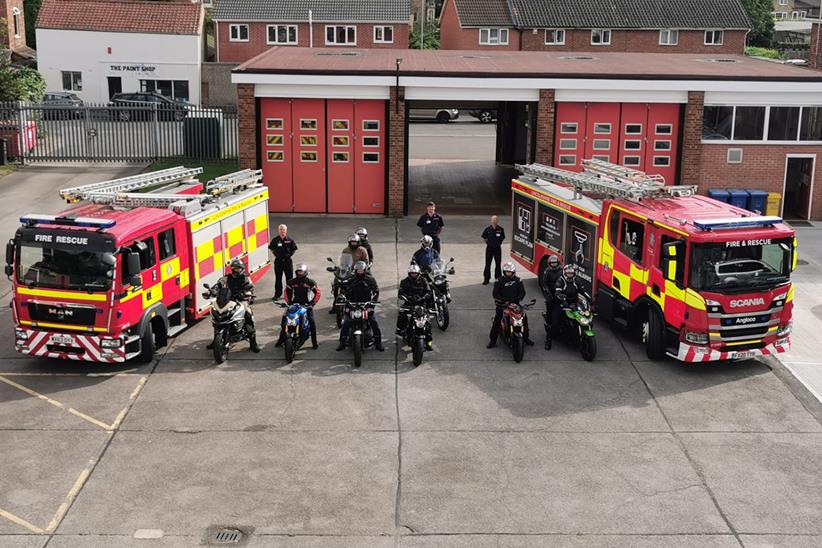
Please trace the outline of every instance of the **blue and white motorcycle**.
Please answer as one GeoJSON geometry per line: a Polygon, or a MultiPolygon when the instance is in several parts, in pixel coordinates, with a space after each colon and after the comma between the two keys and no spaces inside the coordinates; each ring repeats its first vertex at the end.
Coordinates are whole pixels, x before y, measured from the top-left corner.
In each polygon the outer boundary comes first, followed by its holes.
{"type": "Polygon", "coordinates": [[[281,307],[286,309],[284,316],[285,320],[283,345],[285,358],[288,363],[292,362],[295,354],[309,338],[311,333],[310,323],[308,317],[308,307],[297,303],[292,304],[276,303],[281,307]]]}

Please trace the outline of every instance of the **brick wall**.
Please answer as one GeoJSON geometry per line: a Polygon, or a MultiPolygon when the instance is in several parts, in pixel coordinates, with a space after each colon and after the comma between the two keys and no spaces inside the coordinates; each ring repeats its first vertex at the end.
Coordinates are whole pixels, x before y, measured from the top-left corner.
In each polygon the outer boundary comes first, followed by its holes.
{"type": "Polygon", "coordinates": [[[23,0],[0,0],[0,17],[5,17],[7,20],[7,26],[8,48],[14,49],[26,46],[25,33],[25,24],[23,0]],[[15,7],[19,10],[19,36],[15,36],[14,32],[13,11],[15,7]]]}
{"type": "Polygon", "coordinates": [[[818,27],[819,23],[813,23],[810,36],[811,38],[809,49],[808,58],[809,67],[818,70],[822,70],[822,49],[818,39],[819,37],[819,29],[818,27]]]}
{"type": "MultiPolygon", "coordinates": [[[[218,62],[232,62],[241,63],[277,45],[267,43],[267,29],[268,23],[260,22],[241,23],[249,25],[249,40],[245,42],[230,42],[230,22],[220,21],[217,27],[217,48],[218,62]]],[[[390,23],[385,26],[392,26],[394,31],[394,40],[392,44],[373,43],[373,26],[384,26],[379,24],[356,24],[357,30],[356,34],[357,44],[353,46],[328,46],[332,47],[388,48],[399,49],[407,49],[409,29],[407,24],[390,23]]],[[[305,23],[290,23],[298,26],[297,36],[298,42],[295,46],[304,47],[310,47],[309,25],[305,23]]],[[[320,48],[325,47],[325,23],[315,23],[313,27],[314,47],[320,48]]]]}
{"type": "Polygon", "coordinates": [[[519,50],[519,32],[514,29],[509,29],[508,46],[488,46],[479,44],[479,28],[461,28],[454,1],[448,0],[445,5],[440,20],[440,48],[448,50],[481,50],[485,49],[496,50],[519,50]]]}
{"type": "Polygon", "coordinates": [[[238,113],[239,165],[240,169],[258,169],[258,165],[257,119],[256,99],[254,95],[255,86],[252,84],[237,84],[238,104],[238,113]]]}
{"type": "Polygon", "coordinates": [[[535,162],[547,165],[553,165],[553,157],[555,126],[555,111],[556,107],[554,90],[539,90],[539,102],[537,108],[535,162]]]}
{"type": "Polygon", "coordinates": [[[390,96],[388,118],[388,215],[400,218],[404,213],[405,185],[405,167],[406,163],[405,144],[405,130],[406,126],[405,119],[406,108],[404,96],[405,87],[391,87],[390,96]]]}
{"type": "Polygon", "coordinates": [[[702,143],[701,145],[704,111],[704,92],[690,91],[688,95],[688,102],[685,107],[682,144],[680,184],[687,185],[699,184],[702,164],[702,143]]]}

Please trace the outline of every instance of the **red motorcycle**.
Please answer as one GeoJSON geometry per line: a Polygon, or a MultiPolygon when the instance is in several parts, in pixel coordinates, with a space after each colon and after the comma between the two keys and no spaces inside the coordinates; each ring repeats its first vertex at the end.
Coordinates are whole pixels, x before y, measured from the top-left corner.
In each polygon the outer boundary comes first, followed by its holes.
{"type": "Polygon", "coordinates": [[[504,307],[501,320],[500,331],[503,341],[511,348],[514,361],[518,363],[522,361],[524,355],[526,332],[526,310],[530,308],[535,304],[536,300],[533,300],[528,303],[523,305],[516,303],[507,303],[503,305],[504,307]]]}

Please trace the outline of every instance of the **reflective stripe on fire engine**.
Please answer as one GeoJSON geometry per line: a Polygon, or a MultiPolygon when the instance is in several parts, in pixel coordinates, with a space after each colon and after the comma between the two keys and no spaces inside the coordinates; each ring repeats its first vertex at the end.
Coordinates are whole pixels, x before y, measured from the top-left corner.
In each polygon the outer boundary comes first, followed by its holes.
{"type": "Polygon", "coordinates": [[[685,304],[690,307],[699,310],[707,310],[705,300],[700,294],[690,288],[685,291],[685,304]]]}
{"type": "Polygon", "coordinates": [[[794,287],[791,283],[791,286],[787,293],[786,302],[792,302],[794,295],[794,287]]]}
{"type": "Polygon", "coordinates": [[[69,299],[85,301],[105,302],[109,297],[103,293],[79,293],[40,289],[35,289],[22,287],[18,287],[17,292],[21,295],[25,295],[47,297],[63,299],[69,299]]]}
{"type": "Polygon", "coordinates": [[[143,289],[142,301],[143,309],[147,308],[157,302],[162,300],[163,294],[162,284],[158,283],[153,286],[149,289],[143,289]]]}
{"type": "Polygon", "coordinates": [[[198,230],[215,223],[252,205],[268,198],[268,190],[264,189],[255,195],[233,205],[196,221],[191,224],[192,231],[198,230]]]}
{"type": "Polygon", "coordinates": [[[141,296],[143,291],[142,288],[131,288],[128,293],[124,296],[120,298],[120,303],[124,303],[129,301],[136,297],[141,296]]]}
{"type": "Polygon", "coordinates": [[[190,279],[189,278],[189,269],[184,269],[180,274],[180,287],[183,288],[187,287],[189,284],[190,279]]]}
{"type": "Polygon", "coordinates": [[[798,255],[797,251],[798,247],[798,239],[794,236],[793,243],[792,264],[792,271],[796,270],[798,255]]]}
{"type": "Polygon", "coordinates": [[[24,319],[19,322],[23,325],[29,325],[33,327],[44,328],[60,329],[76,331],[97,332],[105,332],[107,328],[101,327],[77,326],[73,325],[28,321],[24,319]]]}
{"type": "Polygon", "coordinates": [[[174,278],[180,274],[180,257],[176,257],[160,265],[161,275],[161,281],[165,282],[173,278],[174,278]]]}

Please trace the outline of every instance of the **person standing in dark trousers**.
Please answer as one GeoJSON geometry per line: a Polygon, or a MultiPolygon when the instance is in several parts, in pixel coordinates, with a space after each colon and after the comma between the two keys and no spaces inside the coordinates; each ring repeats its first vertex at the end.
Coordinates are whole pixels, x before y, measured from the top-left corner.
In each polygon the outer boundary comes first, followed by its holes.
{"type": "Polygon", "coordinates": [[[441,216],[436,213],[436,207],[434,202],[429,202],[426,209],[426,213],[421,216],[416,225],[421,228],[422,236],[429,235],[433,240],[433,248],[440,254],[440,241],[439,236],[444,226],[444,222],[441,216]]]}
{"type": "Polygon", "coordinates": [[[298,248],[294,240],[287,235],[287,226],[281,223],[278,228],[278,236],[273,239],[269,245],[269,248],[274,256],[275,284],[275,289],[274,300],[279,299],[282,294],[283,287],[283,283],[293,278],[293,268],[292,257],[298,248]]]}
{"type": "Polygon", "coordinates": [[[483,273],[484,280],[482,285],[488,285],[490,280],[490,270],[492,259],[494,260],[494,280],[500,278],[501,274],[501,246],[505,236],[504,229],[498,225],[498,217],[493,215],[490,221],[490,225],[483,230],[482,237],[486,243],[485,258],[485,265],[483,273]]]}

